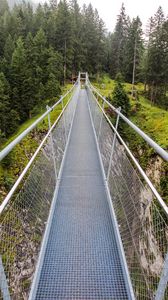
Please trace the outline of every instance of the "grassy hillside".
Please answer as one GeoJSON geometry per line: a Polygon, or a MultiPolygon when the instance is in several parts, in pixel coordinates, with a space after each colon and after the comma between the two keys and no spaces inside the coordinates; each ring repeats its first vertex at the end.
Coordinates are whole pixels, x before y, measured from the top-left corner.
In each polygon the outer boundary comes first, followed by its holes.
{"type": "MultiPolygon", "coordinates": [[[[140,109],[135,112],[135,109],[136,101],[134,100],[130,97],[130,99],[132,110],[130,117],[131,120],[146,133],[152,138],[162,147],[166,149],[168,149],[168,111],[153,105],[142,95],[143,89],[143,84],[139,84],[135,86],[139,94],[140,109]]],[[[104,76],[104,78],[99,82],[101,83],[95,83],[94,81],[94,85],[100,90],[101,94],[107,97],[111,95],[114,88],[115,82],[107,77],[109,76],[104,76]]],[[[130,96],[131,90],[131,84],[126,83],[125,85],[125,89],[128,93],[130,96]]]]}

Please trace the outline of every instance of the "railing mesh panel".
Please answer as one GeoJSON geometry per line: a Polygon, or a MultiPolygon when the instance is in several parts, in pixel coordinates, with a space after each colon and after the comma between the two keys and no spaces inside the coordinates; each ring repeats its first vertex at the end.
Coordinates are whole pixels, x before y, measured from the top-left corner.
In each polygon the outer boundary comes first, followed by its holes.
{"type": "Polygon", "coordinates": [[[0,284],[1,290],[0,299],[9,299],[8,296],[10,294],[11,299],[16,300],[28,299],[29,292],[40,248],[41,243],[49,213],[50,208],[54,193],[56,182],[53,159],[54,158],[56,162],[57,174],[59,172],[66,144],[66,140],[69,133],[75,108],[78,92],[78,88],[75,88],[75,92],[71,100],[59,121],[37,156],[24,182],[9,202],[0,217],[0,284]],[[54,146],[52,149],[52,140],[54,146]]]}
{"type": "MultiPolygon", "coordinates": [[[[156,294],[162,273],[168,266],[165,266],[165,261],[168,248],[168,221],[162,209],[159,205],[157,200],[148,186],[144,182],[132,163],[128,157],[124,148],[120,143],[118,139],[116,139],[109,176],[109,188],[116,217],[124,249],[126,259],[136,299],[155,299],[156,294]]],[[[95,96],[88,86],[87,90],[93,121],[97,137],[100,151],[106,175],[107,176],[113,141],[114,134],[110,126],[98,105],[95,96]]],[[[164,299],[168,299],[168,287],[165,292],[164,299]]]]}

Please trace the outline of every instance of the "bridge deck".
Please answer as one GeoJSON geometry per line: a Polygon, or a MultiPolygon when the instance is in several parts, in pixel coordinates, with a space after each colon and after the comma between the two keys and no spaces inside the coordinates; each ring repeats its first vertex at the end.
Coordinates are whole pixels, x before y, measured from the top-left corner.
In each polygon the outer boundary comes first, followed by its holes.
{"type": "Polygon", "coordinates": [[[112,222],[102,173],[97,149],[94,134],[91,123],[87,101],[87,96],[85,90],[81,90],[78,102],[70,139],[68,147],[55,209],[43,263],[36,292],[35,299],[43,299],[48,300],[55,299],[62,300],[60,299],[68,300],[75,299],[88,300],[128,299],[125,282],[119,255],[112,222]]]}

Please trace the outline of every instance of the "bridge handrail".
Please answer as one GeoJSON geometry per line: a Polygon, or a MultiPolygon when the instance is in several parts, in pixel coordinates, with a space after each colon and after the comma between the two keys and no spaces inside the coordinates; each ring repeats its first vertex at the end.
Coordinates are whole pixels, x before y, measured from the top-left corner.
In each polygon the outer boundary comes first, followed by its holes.
{"type": "Polygon", "coordinates": [[[98,90],[91,84],[89,80],[86,81],[89,83],[91,89],[96,92],[99,97],[117,114],[118,115],[132,128],[155,150],[164,160],[168,161],[168,152],[165,150],[155,142],[146,134],[137,126],[131,121],[126,117],[108,101],[107,100],[106,98],[102,96],[98,90]]]}
{"type": "Polygon", "coordinates": [[[26,129],[15,139],[7,146],[0,152],[0,161],[4,159],[8,154],[10,152],[11,152],[14,147],[21,142],[21,140],[25,137],[35,128],[36,128],[39,123],[47,116],[62,102],[64,98],[70,94],[73,90],[76,84],[77,83],[75,83],[70,90],[69,89],[65,95],[64,95],[50,108],[40,117],[31,125],[26,129]]]}
{"type": "MultiPolygon", "coordinates": [[[[168,216],[168,207],[163,200],[150,180],[132,153],[120,135],[112,123],[102,107],[95,97],[95,102],[96,100],[97,104],[105,117],[110,126],[115,133],[118,138],[128,154],[136,166],[140,173],[144,179],[145,181],[148,185],[158,201],[158,202],[167,216],[168,216]]],[[[106,103],[110,104],[110,108],[112,106],[105,98],[101,96],[101,97],[106,103]]],[[[120,112],[118,110],[114,108],[116,113],[120,112]]],[[[127,117],[126,119],[128,120],[127,117]]],[[[134,125],[132,122],[131,123],[134,125]]]]}

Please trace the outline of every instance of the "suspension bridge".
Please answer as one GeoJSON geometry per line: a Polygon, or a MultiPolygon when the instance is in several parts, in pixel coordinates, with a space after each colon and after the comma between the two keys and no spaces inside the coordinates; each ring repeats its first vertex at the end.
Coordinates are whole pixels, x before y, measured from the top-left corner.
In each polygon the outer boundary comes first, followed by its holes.
{"type": "Polygon", "coordinates": [[[90,82],[87,73],[79,73],[78,80],[74,85],[52,108],[48,107],[45,113],[0,153],[0,160],[2,160],[47,117],[49,129],[25,168],[0,206],[0,299],[59,300],[96,300],[153,299],[157,300],[168,299],[168,208],[119,133],[118,128],[120,120],[124,122],[166,161],[168,161],[168,153],[157,144],[122,114],[121,109],[113,107],[90,82]],[[62,112],[52,126],[49,114],[59,106],[62,112]],[[114,112],[113,120],[109,117],[107,108],[114,112]]]}

